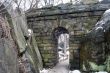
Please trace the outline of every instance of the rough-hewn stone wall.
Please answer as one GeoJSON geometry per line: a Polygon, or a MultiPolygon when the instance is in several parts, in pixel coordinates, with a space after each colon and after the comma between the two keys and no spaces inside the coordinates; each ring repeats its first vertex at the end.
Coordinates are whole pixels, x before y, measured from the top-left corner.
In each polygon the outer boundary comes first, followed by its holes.
{"type": "MultiPolygon", "coordinates": [[[[37,43],[40,51],[41,52],[45,67],[46,66],[52,66],[52,67],[56,64],[58,60],[56,59],[58,59],[57,52],[57,47],[56,42],[52,36],[53,33],[52,33],[54,29],[58,27],[58,22],[56,21],[58,20],[49,20],[45,21],[31,22],[28,24],[31,24],[32,27],[31,27],[34,31],[36,38],[37,43]]],[[[73,63],[73,49],[78,49],[79,43],[79,41],[78,40],[82,37],[80,36],[86,32],[88,31],[82,29],[82,27],[90,29],[88,28],[92,28],[92,27],[97,21],[99,17],[95,17],[93,20],[93,17],[88,17],[90,18],[86,17],[85,18],[83,17],[81,18],[69,19],[62,19],[61,21],[61,25],[59,25],[60,26],[66,28],[69,32],[70,37],[70,41],[69,46],[71,55],[70,53],[70,63],[74,64],[73,63]],[[92,26],[89,26],[90,25],[92,26]]]]}
{"type": "Polygon", "coordinates": [[[57,46],[55,41],[53,37],[52,38],[53,30],[56,28],[60,26],[66,28],[69,32],[70,38],[69,42],[70,58],[70,63],[71,69],[78,69],[79,67],[79,50],[80,43],[79,39],[80,40],[82,35],[89,32],[90,30],[96,23],[100,18],[103,13],[110,5],[109,5],[104,8],[103,9],[99,3],[99,5],[95,5],[96,7],[87,6],[83,5],[81,7],[83,6],[83,8],[80,8],[80,6],[76,7],[70,7],[70,9],[66,8],[68,9],[65,8],[61,10],[57,9],[53,9],[52,11],[52,8],[41,10],[41,14],[38,9],[38,12],[37,12],[34,10],[28,13],[27,17],[28,21],[28,25],[34,32],[36,36],[36,38],[38,45],[40,51],[44,62],[44,66],[47,67],[53,67],[58,61],[57,46]],[[94,10],[91,9],[95,8],[94,9],[94,10]]]}

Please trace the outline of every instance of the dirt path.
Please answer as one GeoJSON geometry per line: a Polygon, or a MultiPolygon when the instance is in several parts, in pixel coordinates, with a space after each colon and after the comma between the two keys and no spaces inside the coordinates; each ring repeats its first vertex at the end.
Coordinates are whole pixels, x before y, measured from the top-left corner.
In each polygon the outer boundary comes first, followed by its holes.
{"type": "Polygon", "coordinates": [[[41,72],[42,73],[69,73],[69,60],[68,59],[63,61],[62,61],[57,64],[53,69],[49,69],[41,72]]]}

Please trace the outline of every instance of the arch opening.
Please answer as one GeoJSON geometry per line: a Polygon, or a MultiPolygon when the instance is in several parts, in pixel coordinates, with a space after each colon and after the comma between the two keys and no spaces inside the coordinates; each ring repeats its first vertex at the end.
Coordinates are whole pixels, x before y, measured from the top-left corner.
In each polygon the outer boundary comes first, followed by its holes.
{"type": "Polygon", "coordinates": [[[59,62],[63,61],[68,60],[68,65],[69,63],[69,33],[67,29],[63,27],[59,27],[55,28],[55,29],[53,33],[53,36],[55,40],[56,44],[57,51],[58,57],[58,62],[59,62]]]}

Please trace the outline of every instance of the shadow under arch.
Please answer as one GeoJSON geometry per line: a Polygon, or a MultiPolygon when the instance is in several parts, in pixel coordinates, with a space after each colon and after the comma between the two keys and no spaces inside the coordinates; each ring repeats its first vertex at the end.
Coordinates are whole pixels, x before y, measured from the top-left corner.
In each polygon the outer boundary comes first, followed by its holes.
{"type": "Polygon", "coordinates": [[[53,38],[54,40],[58,40],[58,37],[62,34],[67,34],[65,33],[69,34],[68,30],[66,28],[62,27],[58,27],[54,29],[52,33],[53,34],[53,38]]]}

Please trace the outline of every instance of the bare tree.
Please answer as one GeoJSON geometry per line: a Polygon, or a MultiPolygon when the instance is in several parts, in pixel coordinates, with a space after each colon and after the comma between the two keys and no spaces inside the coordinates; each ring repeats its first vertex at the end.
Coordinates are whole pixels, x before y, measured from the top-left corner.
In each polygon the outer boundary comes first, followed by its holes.
{"type": "Polygon", "coordinates": [[[54,5],[54,0],[43,0],[44,2],[44,6],[50,5],[54,5]]]}

